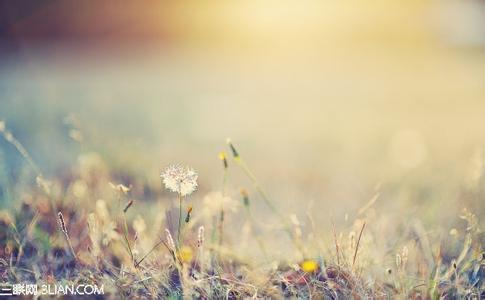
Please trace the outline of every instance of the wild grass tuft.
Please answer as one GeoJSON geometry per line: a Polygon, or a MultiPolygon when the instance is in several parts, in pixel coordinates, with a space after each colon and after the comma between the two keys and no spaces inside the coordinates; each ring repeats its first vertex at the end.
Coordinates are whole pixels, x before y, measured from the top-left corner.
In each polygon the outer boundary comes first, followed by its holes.
{"type": "Polygon", "coordinates": [[[47,180],[13,134],[0,122],[1,135],[17,149],[35,171],[36,183],[22,190],[21,204],[13,210],[0,212],[0,272],[3,283],[36,282],[94,282],[104,285],[109,298],[173,299],[186,298],[206,299],[289,298],[318,299],[377,299],[410,298],[417,299],[456,298],[479,299],[484,296],[485,264],[484,238],[479,217],[473,210],[458,211],[452,226],[427,224],[416,218],[407,220],[390,217],[379,210],[379,203],[386,200],[381,184],[363,208],[350,210],[346,218],[330,217],[330,211],[310,211],[305,215],[283,209],[266,192],[233,143],[227,142],[233,160],[221,153],[222,185],[219,177],[218,191],[210,191],[203,183],[198,191],[198,176],[192,168],[177,166],[166,168],[160,176],[166,190],[150,185],[130,174],[120,174],[110,170],[99,155],[85,154],[70,172],[47,180]],[[275,226],[257,211],[258,201],[266,205],[279,223],[275,226]],[[249,182],[235,180],[231,174],[242,171],[251,184],[245,189],[238,189],[249,182]],[[319,224],[326,223],[331,230],[321,230],[312,221],[320,217],[319,224]],[[284,249],[287,257],[276,256],[284,249]],[[284,232],[286,236],[279,240],[277,235],[284,232]]]}

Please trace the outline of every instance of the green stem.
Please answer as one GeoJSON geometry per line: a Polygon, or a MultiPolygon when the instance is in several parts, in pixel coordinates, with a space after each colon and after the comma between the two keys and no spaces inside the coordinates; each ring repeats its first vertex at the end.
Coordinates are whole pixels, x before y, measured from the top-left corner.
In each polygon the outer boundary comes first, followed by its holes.
{"type": "Polygon", "coordinates": [[[227,170],[225,167],[223,175],[222,188],[222,198],[220,210],[220,215],[219,222],[220,220],[219,227],[219,245],[222,245],[223,243],[223,237],[224,217],[224,208],[223,204],[225,195],[225,190],[227,178],[227,170]]]}
{"type": "Polygon", "coordinates": [[[181,245],[180,244],[180,239],[182,227],[182,197],[180,193],[179,196],[179,214],[178,225],[177,240],[178,246],[180,250],[181,245]]]}
{"type": "Polygon", "coordinates": [[[258,182],[255,176],[251,171],[247,165],[241,158],[242,157],[237,157],[235,160],[241,168],[251,180],[255,188],[262,198],[266,204],[271,210],[280,220],[283,224],[285,228],[284,229],[290,238],[293,239],[293,236],[290,225],[286,219],[281,213],[273,204],[265,192],[261,187],[258,182]]]}

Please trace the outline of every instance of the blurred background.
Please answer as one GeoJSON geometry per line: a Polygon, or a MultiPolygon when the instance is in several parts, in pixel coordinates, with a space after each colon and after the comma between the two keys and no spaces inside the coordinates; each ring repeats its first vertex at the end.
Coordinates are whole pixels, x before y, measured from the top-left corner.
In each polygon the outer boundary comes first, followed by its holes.
{"type": "MultiPolygon", "coordinates": [[[[339,222],[347,214],[353,215],[378,192],[377,212],[420,217],[428,223],[452,223],[465,205],[483,217],[482,159],[485,135],[485,0],[272,1],[124,1],[21,1],[0,1],[0,118],[28,150],[47,176],[54,177],[72,168],[81,153],[97,152],[111,168],[142,178],[156,189],[160,186],[159,171],[168,164],[178,162],[190,165],[200,172],[201,190],[192,197],[196,201],[208,191],[221,189],[222,173],[217,154],[226,149],[225,140],[230,137],[270,195],[286,211],[300,216],[311,209],[319,226],[328,227],[330,216],[339,222]]],[[[14,181],[25,164],[13,147],[1,140],[0,149],[9,177],[3,179],[3,186],[14,181]]],[[[229,174],[234,196],[240,187],[250,187],[250,183],[233,167],[229,174]]],[[[264,211],[264,205],[255,200],[255,206],[264,211]]]]}

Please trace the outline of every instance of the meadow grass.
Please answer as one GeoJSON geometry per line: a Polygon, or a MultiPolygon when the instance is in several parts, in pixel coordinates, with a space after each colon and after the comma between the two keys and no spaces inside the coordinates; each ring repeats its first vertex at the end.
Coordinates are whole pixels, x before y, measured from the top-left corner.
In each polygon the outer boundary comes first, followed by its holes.
{"type": "Polygon", "coordinates": [[[209,193],[201,204],[194,208],[186,203],[188,197],[196,197],[197,175],[189,168],[172,169],[161,178],[172,194],[157,187],[149,194],[163,196],[163,205],[147,197],[134,178],[126,180],[135,184],[127,186],[117,182],[117,178],[95,154],[88,155],[67,175],[46,179],[25,149],[2,124],[0,130],[4,138],[18,150],[32,168],[37,183],[23,188],[23,197],[16,200],[19,204],[13,209],[2,211],[0,218],[0,273],[2,283],[54,283],[58,282],[103,284],[106,298],[159,298],[235,299],[248,298],[360,299],[367,298],[385,299],[400,298],[424,299],[455,298],[479,299],[484,296],[485,263],[484,238],[476,215],[468,209],[457,213],[462,219],[463,225],[438,238],[429,235],[421,222],[417,219],[405,224],[397,224],[383,215],[369,213],[379,196],[379,192],[355,214],[356,218],[346,227],[339,227],[332,222],[333,230],[325,234],[330,242],[324,242],[312,229],[304,235],[300,219],[290,211],[282,211],[264,189],[233,143],[228,141],[232,161],[223,154],[219,156],[223,163],[221,192],[209,193]],[[274,231],[286,234],[286,245],[297,254],[284,261],[271,257],[274,249],[268,236],[274,234],[261,232],[261,222],[254,216],[252,204],[256,201],[263,201],[280,225],[274,231]],[[242,231],[226,226],[236,214],[243,219],[245,231],[260,251],[261,259],[252,259],[237,252],[243,237],[242,231]],[[227,171],[231,168],[246,175],[253,186],[230,194],[227,171]],[[244,210],[231,209],[235,203],[244,210]]]}

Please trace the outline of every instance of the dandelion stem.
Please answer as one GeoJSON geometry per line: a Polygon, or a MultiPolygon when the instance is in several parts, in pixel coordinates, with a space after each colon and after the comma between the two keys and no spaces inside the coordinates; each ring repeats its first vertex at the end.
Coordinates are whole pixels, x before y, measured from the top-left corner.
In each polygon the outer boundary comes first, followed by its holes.
{"type": "Polygon", "coordinates": [[[179,248],[181,247],[180,243],[180,239],[182,227],[182,196],[179,192],[179,218],[178,223],[177,240],[177,244],[179,248]]]}

